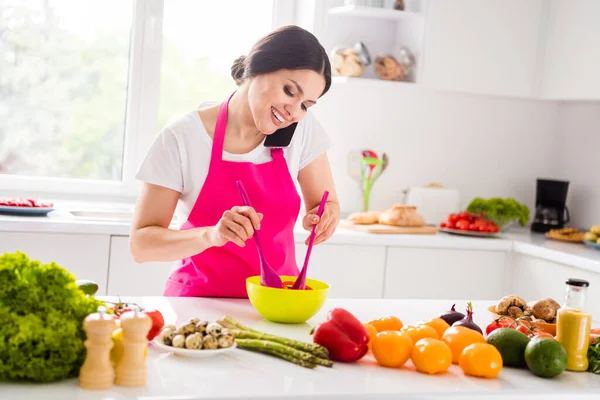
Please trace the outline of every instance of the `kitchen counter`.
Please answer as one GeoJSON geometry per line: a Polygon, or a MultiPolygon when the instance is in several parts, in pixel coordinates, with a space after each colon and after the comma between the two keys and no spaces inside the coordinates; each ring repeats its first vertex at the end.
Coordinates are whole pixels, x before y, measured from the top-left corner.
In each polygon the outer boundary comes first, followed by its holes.
{"type": "MultiPolygon", "coordinates": [[[[566,372],[553,379],[538,378],[525,369],[504,368],[497,379],[482,379],[465,376],[455,364],[444,375],[430,376],[416,372],[410,361],[401,369],[391,369],[378,366],[370,355],[353,364],[335,363],[332,369],[321,367],[309,370],[276,358],[239,349],[211,358],[184,358],[161,351],[150,345],[147,360],[148,374],[146,387],[140,388],[124,388],[115,386],[110,390],[98,392],[80,390],[75,379],[46,384],[0,383],[0,391],[6,399],[79,399],[84,400],[119,399],[270,399],[293,398],[328,399],[454,399],[458,398],[489,399],[532,399],[543,398],[596,399],[600,397],[600,375],[566,372]]],[[[255,329],[300,340],[310,341],[310,327],[323,320],[328,310],[334,307],[344,307],[362,321],[389,315],[397,315],[407,325],[433,317],[446,310],[451,303],[465,304],[466,300],[431,300],[329,299],[319,313],[306,324],[283,325],[267,322],[254,310],[247,300],[184,298],[145,297],[141,298],[123,298],[123,300],[158,309],[164,314],[166,324],[178,324],[192,317],[213,321],[227,315],[255,329]]],[[[490,322],[492,316],[485,310],[492,302],[474,301],[475,322],[483,327],[490,322]]]]}
{"type": "MultiPolygon", "coordinates": [[[[600,251],[585,245],[548,240],[544,235],[531,232],[524,228],[513,228],[498,238],[479,238],[454,235],[441,232],[433,235],[371,234],[339,228],[327,243],[331,244],[426,248],[472,250],[516,252],[594,272],[600,273],[600,251]]],[[[92,219],[74,217],[65,212],[53,211],[46,217],[25,217],[0,215],[0,231],[14,232],[61,233],[111,235],[124,236],[129,235],[130,222],[122,219],[92,219]]],[[[296,242],[303,243],[309,234],[298,224],[295,229],[296,242]]],[[[171,227],[175,229],[181,224],[175,220],[171,227]]]]}

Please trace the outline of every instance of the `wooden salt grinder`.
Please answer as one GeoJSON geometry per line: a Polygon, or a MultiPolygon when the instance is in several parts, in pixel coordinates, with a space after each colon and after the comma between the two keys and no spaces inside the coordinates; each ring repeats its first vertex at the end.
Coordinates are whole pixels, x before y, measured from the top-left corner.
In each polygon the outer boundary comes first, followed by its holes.
{"type": "Polygon", "coordinates": [[[123,330],[123,355],[119,363],[116,367],[116,375],[115,384],[120,386],[137,387],[145,385],[147,369],[145,361],[145,353],[147,346],[147,335],[152,325],[152,321],[145,313],[141,312],[136,308],[133,312],[127,312],[121,316],[121,327],[123,330]]]}
{"type": "Polygon", "coordinates": [[[105,307],[100,306],[97,313],[89,314],[84,321],[84,328],[86,332],[87,338],[84,344],[87,350],[86,358],[80,370],[79,377],[79,386],[84,389],[95,390],[104,390],[112,387],[115,375],[110,358],[110,351],[113,345],[112,340],[112,334],[116,327],[116,323],[113,317],[107,314],[105,307]]]}

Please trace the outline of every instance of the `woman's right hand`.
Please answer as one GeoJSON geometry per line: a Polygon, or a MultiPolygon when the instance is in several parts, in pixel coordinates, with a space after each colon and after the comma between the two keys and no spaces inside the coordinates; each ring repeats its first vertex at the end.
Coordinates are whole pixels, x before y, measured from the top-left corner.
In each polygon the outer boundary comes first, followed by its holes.
{"type": "Polygon", "coordinates": [[[264,215],[256,212],[252,207],[242,206],[235,206],[232,209],[225,211],[218,223],[212,228],[210,237],[211,245],[219,247],[224,245],[230,241],[241,247],[245,247],[245,241],[249,239],[253,236],[255,231],[260,229],[260,223],[264,215]]]}

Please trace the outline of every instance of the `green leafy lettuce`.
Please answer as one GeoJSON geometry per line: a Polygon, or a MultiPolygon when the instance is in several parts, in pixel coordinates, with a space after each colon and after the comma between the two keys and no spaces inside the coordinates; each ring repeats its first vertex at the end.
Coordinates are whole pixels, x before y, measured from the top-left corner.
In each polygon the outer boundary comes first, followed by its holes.
{"type": "Polygon", "coordinates": [[[515,220],[522,226],[524,226],[528,223],[530,211],[527,205],[518,202],[512,198],[502,198],[498,197],[487,199],[478,197],[473,199],[466,209],[472,213],[483,213],[498,226],[501,227],[515,220]]]}
{"type": "Polygon", "coordinates": [[[83,321],[86,316],[97,311],[97,307],[105,303],[87,296],[76,285],[74,275],[55,263],[42,264],[38,261],[31,260],[22,252],[4,254],[0,256],[0,344],[0,380],[25,380],[41,382],[48,382],[77,376],[85,358],[86,351],[84,346],[85,334],[83,327],[83,321]]]}

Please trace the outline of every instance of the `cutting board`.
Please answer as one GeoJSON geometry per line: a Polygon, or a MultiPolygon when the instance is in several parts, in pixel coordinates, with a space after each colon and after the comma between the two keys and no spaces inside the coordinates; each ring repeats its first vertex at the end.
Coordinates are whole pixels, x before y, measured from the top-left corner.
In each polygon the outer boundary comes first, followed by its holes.
{"type": "Polygon", "coordinates": [[[438,228],[434,226],[414,227],[405,227],[391,226],[379,224],[364,225],[354,224],[353,222],[346,220],[340,220],[339,227],[351,230],[362,232],[380,234],[434,234],[438,232],[438,228]]]}

